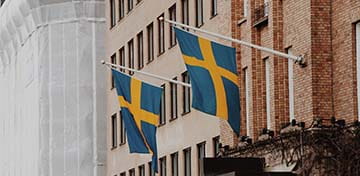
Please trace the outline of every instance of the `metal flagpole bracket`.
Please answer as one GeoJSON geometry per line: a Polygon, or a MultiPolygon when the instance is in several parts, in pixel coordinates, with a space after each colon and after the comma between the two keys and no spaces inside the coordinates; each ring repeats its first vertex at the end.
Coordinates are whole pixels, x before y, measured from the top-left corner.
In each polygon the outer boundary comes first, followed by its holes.
{"type": "Polygon", "coordinates": [[[300,67],[303,68],[307,66],[306,58],[305,54],[301,54],[303,55],[299,55],[297,61],[296,59],[295,63],[299,64],[300,67]]]}

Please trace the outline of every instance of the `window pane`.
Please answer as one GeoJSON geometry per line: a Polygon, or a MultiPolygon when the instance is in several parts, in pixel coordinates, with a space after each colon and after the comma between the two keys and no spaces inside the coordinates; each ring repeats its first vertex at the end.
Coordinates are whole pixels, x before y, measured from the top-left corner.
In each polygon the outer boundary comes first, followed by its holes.
{"type": "Polygon", "coordinates": [[[166,176],[166,157],[162,157],[164,158],[160,158],[160,176],[166,176]]]}
{"type": "Polygon", "coordinates": [[[123,119],[121,115],[121,111],[120,113],[120,120],[119,118],[120,122],[120,144],[124,144],[126,142],[126,138],[125,127],[123,119]]]}
{"type": "Polygon", "coordinates": [[[137,36],[138,48],[137,46],[138,50],[138,69],[142,69],[144,65],[143,49],[143,34],[141,31],[137,36]]]}
{"type": "Polygon", "coordinates": [[[181,6],[182,10],[181,13],[182,11],[182,23],[188,25],[189,23],[189,11],[188,0],[183,0],[180,2],[182,2],[181,6]]]}
{"type": "Polygon", "coordinates": [[[203,1],[201,0],[195,0],[196,4],[195,3],[196,7],[196,26],[199,27],[202,25],[203,25],[203,1]]]}
{"type": "Polygon", "coordinates": [[[119,17],[120,19],[124,18],[125,14],[124,0],[120,0],[118,1],[119,5],[119,17]]]}
{"type": "Polygon", "coordinates": [[[139,165],[139,176],[145,176],[145,165],[141,165],[140,167],[139,165]]]}
{"type": "Polygon", "coordinates": [[[149,175],[151,176],[155,176],[155,173],[153,169],[152,170],[151,162],[148,163],[149,175]]]}
{"type": "Polygon", "coordinates": [[[216,157],[217,157],[220,151],[220,147],[219,149],[220,145],[220,143],[219,138],[220,140],[219,136],[215,137],[213,139],[213,149],[214,153],[213,156],[216,157]]]}
{"type": "Polygon", "coordinates": [[[135,176],[135,169],[131,169],[130,171],[129,169],[129,176],[135,176]]]}
{"type": "Polygon", "coordinates": [[[184,172],[185,176],[191,176],[191,149],[189,148],[187,149],[185,149],[184,152],[184,172]]]}
{"type": "Polygon", "coordinates": [[[165,106],[166,104],[165,99],[166,101],[165,96],[165,84],[164,84],[161,86],[163,90],[162,92],[161,99],[161,103],[160,118],[160,124],[165,124],[166,122],[166,106],[165,106]]]}
{"type": "MultiPolygon", "coordinates": [[[[129,68],[135,69],[134,68],[134,49],[133,40],[130,40],[128,43],[128,54],[129,68]]],[[[129,70],[129,74],[132,75],[135,73],[131,71],[130,72],[129,70]]]]}
{"type": "MultiPolygon", "coordinates": [[[[120,47],[119,54],[119,65],[121,66],[125,66],[125,50],[123,46],[121,49],[120,47]]],[[[120,69],[121,72],[125,72],[125,70],[124,69],[120,69]]]]}
{"type": "Polygon", "coordinates": [[[203,158],[205,158],[205,142],[201,143],[197,145],[198,159],[198,175],[202,175],[200,176],[204,175],[203,170],[203,158]]]}
{"type": "Polygon", "coordinates": [[[211,0],[211,15],[212,17],[216,15],[217,15],[217,0],[211,0]]]}
{"type": "MultiPolygon", "coordinates": [[[[170,36],[170,45],[173,46],[176,44],[176,39],[175,32],[171,24],[169,24],[170,36]]],[[[169,9],[169,14],[170,20],[175,21],[176,21],[176,4],[175,4],[170,8],[169,9]]]]}
{"type": "Polygon", "coordinates": [[[148,62],[151,62],[154,58],[154,40],[153,27],[153,23],[151,23],[151,24],[147,26],[148,43],[148,62]]]}
{"type": "Polygon", "coordinates": [[[163,14],[158,17],[158,49],[159,55],[163,53],[165,50],[165,46],[164,41],[165,43],[164,37],[165,39],[164,32],[164,21],[159,19],[164,17],[164,14],[163,14]]]}
{"type": "MultiPolygon", "coordinates": [[[[177,84],[171,83],[170,82],[171,93],[170,91],[171,97],[171,119],[176,119],[177,117],[177,84]]],[[[177,80],[176,76],[173,80],[177,80]]]]}
{"type": "Polygon", "coordinates": [[[178,153],[175,153],[171,155],[171,168],[172,176],[178,176],[178,153]]]}
{"type": "Polygon", "coordinates": [[[110,0],[110,27],[114,27],[116,23],[115,7],[115,0],[110,0]]]}
{"type": "MultiPolygon", "coordinates": [[[[112,55],[111,58],[111,63],[116,65],[117,64],[116,61],[116,53],[112,55]]],[[[111,88],[114,88],[115,87],[115,83],[113,75],[111,73],[111,88]]],[[[113,67],[111,68],[115,68],[117,67],[113,67]]]]}
{"type": "Polygon", "coordinates": [[[117,117],[116,119],[117,114],[116,113],[111,116],[112,130],[112,147],[115,148],[117,147],[117,117]]]}
{"type": "Polygon", "coordinates": [[[133,8],[133,0],[128,0],[128,14],[133,8]]]}
{"type": "MultiPolygon", "coordinates": [[[[190,112],[190,88],[185,86],[183,86],[183,113],[187,113],[190,112]]],[[[189,77],[188,72],[184,72],[182,75],[183,82],[188,83],[190,83],[190,81],[189,77]]]]}

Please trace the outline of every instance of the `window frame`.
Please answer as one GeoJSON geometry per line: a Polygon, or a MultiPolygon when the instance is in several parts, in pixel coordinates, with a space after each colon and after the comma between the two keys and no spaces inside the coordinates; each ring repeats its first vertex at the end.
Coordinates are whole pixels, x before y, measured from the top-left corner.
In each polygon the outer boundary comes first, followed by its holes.
{"type": "MultiPolygon", "coordinates": [[[[171,113],[170,118],[170,120],[174,120],[178,118],[178,109],[177,107],[178,105],[177,100],[178,102],[178,97],[177,84],[173,83],[170,82],[170,115],[171,113]]],[[[177,77],[174,77],[173,80],[177,81],[177,77]]]]}
{"type": "Polygon", "coordinates": [[[123,0],[118,0],[119,14],[119,21],[121,21],[125,16],[125,1],[123,0]]]}
{"type": "MultiPolygon", "coordinates": [[[[171,48],[177,44],[176,38],[175,31],[172,24],[169,23],[169,38],[170,48],[171,48]]],[[[168,9],[169,15],[169,19],[173,21],[176,21],[176,3],[174,4],[168,9]]]]}
{"type": "MultiPolygon", "coordinates": [[[[111,63],[115,65],[117,64],[117,61],[116,54],[115,52],[112,56],[111,54],[110,61],[111,63]]],[[[115,88],[115,80],[113,75],[111,71],[111,90],[115,88]]],[[[114,69],[116,69],[116,67],[111,67],[114,69]]]]}
{"type": "Polygon", "coordinates": [[[138,67],[138,70],[141,70],[144,66],[144,50],[143,35],[143,31],[142,31],[137,34],[137,49],[138,65],[137,63],[138,67]]]}
{"type": "Polygon", "coordinates": [[[162,89],[161,101],[160,110],[160,115],[159,126],[161,126],[166,124],[166,84],[163,84],[161,85],[162,89]]]}
{"type": "Polygon", "coordinates": [[[157,18],[158,28],[158,56],[162,55],[165,51],[165,29],[164,20],[160,20],[160,18],[164,18],[164,13],[163,13],[157,18]]]}
{"type": "Polygon", "coordinates": [[[170,155],[171,159],[171,175],[174,176],[178,176],[179,174],[179,163],[178,152],[174,152],[176,153],[173,153],[170,155]]]}
{"type": "MultiPolygon", "coordinates": [[[[189,25],[189,0],[181,0],[181,9],[182,23],[188,25],[189,25]]],[[[184,27],[182,28],[188,30],[188,28],[184,28],[184,27]]]]}
{"type": "Polygon", "coordinates": [[[136,175],[135,170],[135,168],[133,168],[128,171],[129,172],[129,176],[135,176],[136,175]]]}
{"type": "MultiPolygon", "coordinates": [[[[134,65],[135,60],[134,57],[135,57],[134,50],[134,40],[132,39],[128,41],[128,62],[129,60],[128,64],[129,68],[134,69],[135,65],[134,67],[135,63],[134,65]]],[[[133,71],[129,71],[129,75],[133,75],[134,73],[133,71]]]]}
{"type": "Polygon", "coordinates": [[[151,23],[147,26],[147,42],[148,54],[148,58],[147,63],[149,63],[153,61],[154,59],[154,29],[153,22],[151,23]]]}
{"type": "MultiPolygon", "coordinates": [[[[124,66],[125,68],[126,61],[125,56],[126,58],[125,53],[125,46],[124,46],[120,48],[119,51],[119,64],[120,66],[124,66]]],[[[120,68],[119,70],[124,73],[125,73],[125,69],[120,68]]]]}
{"type": "Polygon", "coordinates": [[[207,157],[206,156],[206,141],[204,141],[202,142],[197,144],[197,161],[198,171],[198,175],[204,175],[204,171],[202,170],[203,168],[203,158],[207,157]]]}
{"type": "Polygon", "coordinates": [[[111,133],[112,137],[111,140],[112,138],[111,142],[112,140],[111,147],[112,145],[111,149],[115,149],[117,146],[117,113],[114,113],[111,117],[111,133]]]}
{"type": "Polygon", "coordinates": [[[121,114],[121,110],[119,113],[120,130],[120,144],[119,144],[120,146],[126,144],[126,132],[124,120],[121,114]]]}
{"type": "Polygon", "coordinates": [[[195,15],[196,15],[195,17],[196,27],[200,28],[202,25],[203,27],[204,21],[203,4],[203,0],[195,0],[195,15]]]}
{"type": "Polygon", "coordinates": [[[183,150],[184,160],[184,176],[191,176],[191,147],[189,147],[183,150]],[[189,163],[187,163],[187,157],[189,157],[189,163]],[[189,168],[186,167],[189,166],[189,168]],[[186,170],[189,169],[188,171],[186,170]]]}
{"type": "Polygon", "coordinates": [[[128,1],[127,5],[128,9],[127,8],[128,12],[126,13],[129,13],[133,10],[134,6],[134,4],[133,0],[128,0],[127,3],[128,1]]]}
{"type": "Polygon", "coordinates": [[[159,158],[159,167],[160,165],[159,170],[159,175],[161,176],[165,176],[167,175],[166,160],[166,156],[162,156],[164,157],[159,158]]]}
{"type": "Polygon", "coordinates": [[[218,10],[217,9],[218,5],[217,2],[219,1],[215,0],[211,0],[211,6],[210,10],[211,8],[210,14],[211,18],[212,18],[218,15],[218,10]]]}
{"type": "Polygon", "coordinates": [[[245,98],[245,106],[246,128],[246,135],[251,137],[251,133],[250,126],[251,123],[250,118],[250,102],[251,98],[250,91],[251,93],[250,87],[249,72],[247,67],[246,66],[243,70],[244,74],[244,80],[245,98]]]}
{"type": "Polygon", "coordinates": [[[267,57],[265,58],[264,59],[265,78],[265,93],[266,111],[266,128],[270,130],[271,128],[271,86],[270,88],[271,84],[270,70],[271,65],[270,64],[270,59],[271,58],[267,57]]]}
{"type": "MultiPolygon", "coordinates": [[[[184,115],[191,112],[191,89],[189,87],[183,86],[182,87],[183,101],[182,106],[183,104],[183,110],[182,115],[184,115]]],[[[186,71],[182,73],[182,81],[185,83],[189,83],[190,85],[190,77],[187,71],[186,71]]]]}
{"type": "Polygon", "coordinates": [[[110,8],[109,6],[110,10],[110,29],[112,29],[115,25],[116,27],[116,13],[115,0],[109,0],[110,2],[110,8]]]}
{"type": "Polygon", "coordinates": [[[141,176],[145,176],[145,165],[144,164],[139,166],[138,167],[138,175],[141,176]]]}
{"type": "Polygon", "coordinates": [[[213,144],[213,155],[216,159],[217,156],[220,152],[220,136],[216,136],[215,138],[214,136],[212,140],[213,144]]]}

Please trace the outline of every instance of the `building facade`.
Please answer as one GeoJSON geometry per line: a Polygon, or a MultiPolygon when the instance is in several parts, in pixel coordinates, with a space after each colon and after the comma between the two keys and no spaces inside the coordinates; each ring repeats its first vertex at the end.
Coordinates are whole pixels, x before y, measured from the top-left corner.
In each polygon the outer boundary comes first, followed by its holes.
{"type": "Polygon", "coordinates": [[[302,67],[292,61],[257,50],[234,44],[237,50],[237,56],[241,81],[241,91],[242,127],[241,135],[257,139],[264,128],[271,130],[278,134],[284,125],[294,119],[305,122],[306,126],[310,125],[314,119],[329,119],[334,116],[338,119],[344,119],[348,122],[353,122],[359,120],[358,86],[359,74],[359,26],[360,17],[359,12],[360,4],[356,1],[339,1],[335,0],[315,1],[248,0],[232,1],[232,37],[294,55],[304,55],[306,60],[306,66],[302,67]]]}
{"type": "MultiPolygon", "coordinates": [[[[189,80],[175,36],[169,24],[157,19],[161,17],[229,36],[231,35],[231,0],[172,0],[168,1],[158,0],[153,1],[145,0],[107,0],[106,5],[107,31],[106,40],[106,55],[109,62],[174,79],[179,81],[188,82],[189,80]]],[[[219,138],[223,131],[231,131],[227,123],[222,121],[215,117],[204,114],[191,108],[191,94],[190,89],[135,73],[121,70],[139,79],[164,88],[164,92],[160,123],[157,130],[157,138],[160,175],[200,175],[201,158],[205,156],[212,157],[218,152],[219,138]]],[[[108,98],[107,113],[107,175],[112,176],[137,175],[147,175],[152,174],[149,165],[152,155],[130,154],[125,133],[124,125],[122,121],[116,91],[112,82],[112,78],[109,69],[107,94],[108,98]]],[[[228,141],[233,141],[233,136],[227,135],[228,141]]],[[[229,42],[221,41],[231,46],[229,42]]]]}
{"type": "Polygon", "coordinates": [[[31,0],[0,0],[0,7],[0,130],[0,175],[7,176],[23,175],[42,176],[58,176],[62,175],[77,176],[83,175],[92,176],[105,176],[106,148],[105,124],[106,104],[105,79],[106,71],[100,63],[105,55],[104,49],[105,21],[105,2],[100,0],[78,1],[59,0],[53,1],[31,0]]]}

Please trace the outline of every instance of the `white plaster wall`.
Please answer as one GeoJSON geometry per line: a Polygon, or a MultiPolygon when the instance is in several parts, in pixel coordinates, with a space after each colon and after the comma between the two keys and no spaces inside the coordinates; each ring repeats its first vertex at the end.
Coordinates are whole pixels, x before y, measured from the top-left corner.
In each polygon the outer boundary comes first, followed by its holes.
{"type": "MultiPolygon", "coordinates": [[[[185,68],[178,45],[169,49],[169,25],[165,22],[165,51],[162,55],[158,56],[158,30],[157,17],[164,13],[166,18],[169,18],[168,8],[176,2],[177,21],[181,21],[181,7],[180,0],[153,0],[151,1],[143,0],[140,4],[136,5],[133,10],[125,16],[114,28],[108,29],[106,37],[106,56],[108,63],[112,54],[117,53],[117,59],[119,59],[119,49],[125,45],[125,54],[126,66],[128,66],[128,53],[127,42],[134,38],[135,54],[135,68],[137,68],[137,40],[136,35],[143,30],[144,40],[144,54],[145,66],[141,71],[157,74],[171,79],[176,76],[180,80],[185,68]],[[154,31],[154,61],[147,65],[147,32],[146,27],[153,21],[154,31]]],[[[184,169],[183,150],[191,146],[192,166],[192,175],[198,175],[197,164],[197,144],[206,141],[206,157],[213,157],[213,147],[212,138],[220,135],[220,120],[216,117],[204,114],[192,108],[190,113],[182,116],[182,87],[178,85],[178,118],[170,122],[170,84],[166,83],[166,124],[158,128],[157,133],[158,158],[166,156],[167,166],[167,174],[171,176],[171,161],[170,154],[178,151],[179,175],[184,175],[184,169]]],[[[108,97],[107,118],[107,161],[108,165],[107,170],[107,176],[112,176],[119,175],[122,171],[127,173],[130,169],[135,168],[135,173],[138,174],[138,166],[145,164],[146,172],[148,176],[148,162],[151,161],[151,155],[142,154],[129,154],[128,143],[111,150],[111,115],[119,111],[119,105],[115,89],[110,89],[110,71],[108,71],[108,86],[107,93],[108,97]]],[[[218,15],[210,19],[210,1],[204,0],[204,26],[201,28],[214,32],[220,33],[224,35],[231,36],[231,0],[218,0],[218,15]]],[[[189,15],[190,25],[195,26],[195,0],[189,0],[189,15]]],[[[166,82],[148,77],[136,73],[135,77],[159,86],[166,82]]],[[[107,2],[106,14],[109,20],[109,2],[107,2]]],[[[231,130],[228,124],[225,122],[224,126],[231,130]]],[[[118,128],[118,142],[120,140],[118,128]]],[[[227,42],[225,44],[231,45],[231,43],[227,42]]],[[[125,0],[125,10],[127,4],[125,0]]],[[[107,23],[107,27],[111,26],[107,23]]],[[[214,37],[210,39],[216,40],[214,37]]],[[[118,8],[118,3],[115,7],[118,8]]]]}
{"type": "Polygon", "coordinates": [[[61,0],[7,0],[0,10],[0,142],[0,175],[9,176],[20,176],[24,175],[39,176],[48,176],[67,175],[71,176],[84,175],[104,175],[106,158],[105,150],[105,121],[104,117],[106,97],[105,90],[105,71],[99,62],[104,55],[103,36],[105,31],[104,4],[102,0],[77,1],[61,0]]]}

